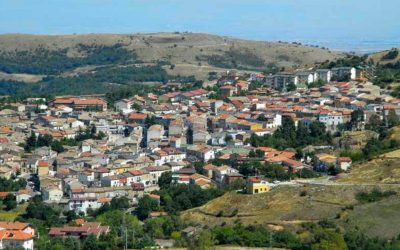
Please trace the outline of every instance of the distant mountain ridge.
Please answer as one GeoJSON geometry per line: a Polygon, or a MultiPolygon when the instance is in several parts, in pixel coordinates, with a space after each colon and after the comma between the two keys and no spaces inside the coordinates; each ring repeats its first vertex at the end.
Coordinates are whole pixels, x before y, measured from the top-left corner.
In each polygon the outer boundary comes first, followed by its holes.
{"type": "Polygon", "coordinates": [[[50,35],[36,35],[12,34],[0,35],[0,95],[23,96],[27,95],[32,96],[96,94],[102,94],[117,91],[123,88],[139,84],[165,83],[169,81],[185,83],[194,83],[198,80],[210,80],[210,76],[230,70],[236,70],[240,73],[259,72],[273,73],[278,71],[313,67],[317,64],[342,58],[345,54],[334,52],[314,46],[306,46],[296,43],[252,41],[198,33],[177,33],[119,34],[50,35]]]}
{"type": "MultiPolygon", "coordinates": [[[[70,58],[81,58],[87,55],[86,51],[81,47],[110,47],[117,46],[135,55],[136,62],[148,63],[164,62],[174,67],[165,67],[169,74],[194,75],[198,78],[204,78],[208,72],[232,69],[262,71],[271,67],[286,68],[309,67],[328,60],[330,61],[342,56],[342,53],[334,52],[316,47],[280,42],[270,42],[252,41],[212,35],[197,33],[151,33],[147,34],[128,34],[124,35],[112,34],[57,35],[53,36],[41,35],[8,34],[0,36],[0,55],[9,54],[24,51],[35,53],[40,50],[49,51],[62,51],[70,58]]],[[[12,73],[30,73],[28,72],[18,71],[12,73]]],[[[110,64],[119,64],[120,62],[113,62],[110,64]]],[[[86,64],[78,64],[80,68],[86,64]]],[[[0,60],[0,70],[2,65],[0,60]]]]}

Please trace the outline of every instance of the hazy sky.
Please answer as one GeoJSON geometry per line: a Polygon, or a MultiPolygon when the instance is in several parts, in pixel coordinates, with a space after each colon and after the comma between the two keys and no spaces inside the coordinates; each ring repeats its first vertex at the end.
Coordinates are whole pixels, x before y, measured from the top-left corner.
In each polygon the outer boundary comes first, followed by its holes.
{"type": "Polygon", "coordinates": [[[361,42],[374,42],[389,43],[400,40],[400,22],[398,18],[400,7],[400,0],[0,0],[0,33],[68,34],[73,33],[124,33],[170,31],[183,31],[202,32],[262,40],[295,40],[320,43],[336,41],[348,43],[361,42]]]}

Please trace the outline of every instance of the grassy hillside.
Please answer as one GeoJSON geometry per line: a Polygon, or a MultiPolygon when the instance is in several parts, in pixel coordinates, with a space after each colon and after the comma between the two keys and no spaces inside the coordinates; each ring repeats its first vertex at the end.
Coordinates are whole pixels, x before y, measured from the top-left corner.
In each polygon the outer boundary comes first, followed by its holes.
{"type": "MultiPolygon", "coordinates": [[[[400,229],[394,224],[386,223],[392,219],[396,221],[400,218],[399,214],[400,198],[398,194],[378,202],[366,203],[361,203],[355,199],[356,194],[363,191],[370,191],[374,188],[371,186],[351,186],[347,185],[343,186],[332,185],[326,186],[316,186],[308,185],[299,187],[279,187],[268,193],[253,195],[246,195],[233,193],[229,193],[210,202],[201,207],[185,211],[181,216],[184,220],[195,224],[213,226],[224,224],[232,224],[241,223],[246,225],[255,224],[260,224],[273,229],[279,230],[283,228],[292,229],[296,229],[301,223],[308,222],[316,222],[323,219],[328,219],[335,220],[338,224],[347,229],[354,228],[357,224],[364,230],[366,234],[372,236],[391,237],[396,236],[400,233],[400,229]]],[[[388,189],[399,191],[400,187],[391,187],[381,186],[381,190],[388,189]]]]}
{"type": "Polygon", "coordinates": [[[399,61],[400,61],[400,53],[399,49],[396,48],[394,49],[382,51],[369,55],[368,60],[372,60],[376,63],[385,64],[389,64],[389,63],[393,64],[399,61]]]}
{"type": "Polygon", "coordinates": [[[396,150],[382,155],[376,158],[369,161],[359,163],[354,165],[350,173],[346,174],[337,181],[343,183],[373,183],[400,184],[400,150],[396,150]]]}
{"type": "MultiPolygon", "coordinates": [[[[193,70],[193,66],[201,68],[207,66],[210,71],[231,68],[250,70],[264,70],[273,65],[286,68],[311,66],[316,63],[337,58],[339,54],[323,49],[293,44],[250,41],[196,33],[156,33],[154,34],[114,35],[89,34],[85,35],[43,36],[13,34],[0,36],[0,51],[3,56],[27,51],[40,56],[48,56],[52,59],[71,59],[71,69],[85,65],[85,63],[78,63],[72,59],[81,59],[92,56],[91,50],[98,48],[108,48],[124,50],[129,57],[141,62],[151,62],[164,61],[174,65],[177,72],[183,75],[191,75],[198,70],[193,70]]],[[[128,58],[120,56],[117,60],[109,60],[113,64],[126,62],[128,58]]],[[[29,72],[12,72],[16,73],[31,73],[29,72]]],[[[105,62],[100,60],[101,64],[105,62]]]]}

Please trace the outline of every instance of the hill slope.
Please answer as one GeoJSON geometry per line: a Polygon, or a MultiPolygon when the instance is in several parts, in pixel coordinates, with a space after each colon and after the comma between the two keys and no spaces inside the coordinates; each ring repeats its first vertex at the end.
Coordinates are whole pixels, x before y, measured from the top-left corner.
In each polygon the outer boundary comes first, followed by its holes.
{"type": "Polygon", "coordinates": [[[377,52],[369,55],[367,60],[371,60],[377,63],[385,65],[386,64],[394,64],[400,61],[400,55],[399,50],[398,48],[394,48],[394,49],[377,52]]]}
{"type": "MultiPolygon", "coordinates": [[[[28,51],[38,54],[38,50],[63,51],[68,58],[81,58],[87,56],[87,47],[112,46],[117,45],[129,52],[134,53],[136,62],[154,63],[160,60],[174,65],[173,70],[168,67],[168,73],[186,75],[196,75],[200,78],[205,78],[208,72],[229,68],[248,70],[264,70],[271,66],[291,68],[311,66],[317,63],[332,60],[342,55],[323,49],[293,44],[283,43],[251,41],[211,35],[194,33],[155,33],[151,34],[117,35],[109,34],[66,35],[60,36],[43,36],[14,34],[0,35],[0,53],[9,55],[20,51],[28,51]]],[[[30,73],[16,70],[18,71],[10,73],[30,73]]],[[[111,64],[121,63],[117,61],[111,64]]]]}
{"type": "MultiPolygon", "coordinates": [[[[400,233],[397,223],[390,223],[390,221],[400,222],[398,209],[400,205],[399,194],[377,202],[367,203],[359,203],[354,197],[359,191],[371,191],[374,186],[354,185],[329,185],[325,186],[317,185],[306,185],[304,186],[284,186],[276,188],[268,193],[253,195],[247,195],[232,193],[228,193],[207,203],[200,207],[183,212],[181,216],[183,220],[196,225],[210,226],[241,223],[246,225],[259,224],[278,230],[283,228],[296,230],[301,223],[308,222],[316,222],[323,219],[335,220],[337,224],[347,229],[358,227],[368,235],[389,238],[396,236],[400,233]]],[[[393,190],[399,193],[399,186],[380,186],[381,190],[393,190]]]]}

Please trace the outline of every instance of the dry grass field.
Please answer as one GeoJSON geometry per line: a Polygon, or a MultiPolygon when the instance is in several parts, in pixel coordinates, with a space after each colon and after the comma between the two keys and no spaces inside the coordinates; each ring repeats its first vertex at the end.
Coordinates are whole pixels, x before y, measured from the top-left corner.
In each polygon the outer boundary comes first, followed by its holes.
{"type": "Polygon", "coordinates": [[[210,227],[225,224],[234,224],[241,223],[245,225],[256,224],[263,225],[275,230],[280,230],[284,228],[291,230],[297,229],[300,224],[306,222],[317,222],[323,219],[334,220],[341,227],[349,229],[359,226],[369,235],[391,238],[400,234],[400,229],[397,225],[400,220],[400,186],[379,186],[380,190],[393,190],[398,194],[378,202],[368,203],[361,203],[355,199],[356,193],[364,191],[369,192],[378,186],[369,185],[305,185],[303,186],[282,186],[274,189],[268,193],[253,195],[248,195],[233,193],[228,193],[223,196],[211,201],[203,206],[183,212],[181,216],[183,220],[190,222],[194,225],[206,226],[210,227]],[[396,222],[395,225],[389,221],[396,222]]]}

